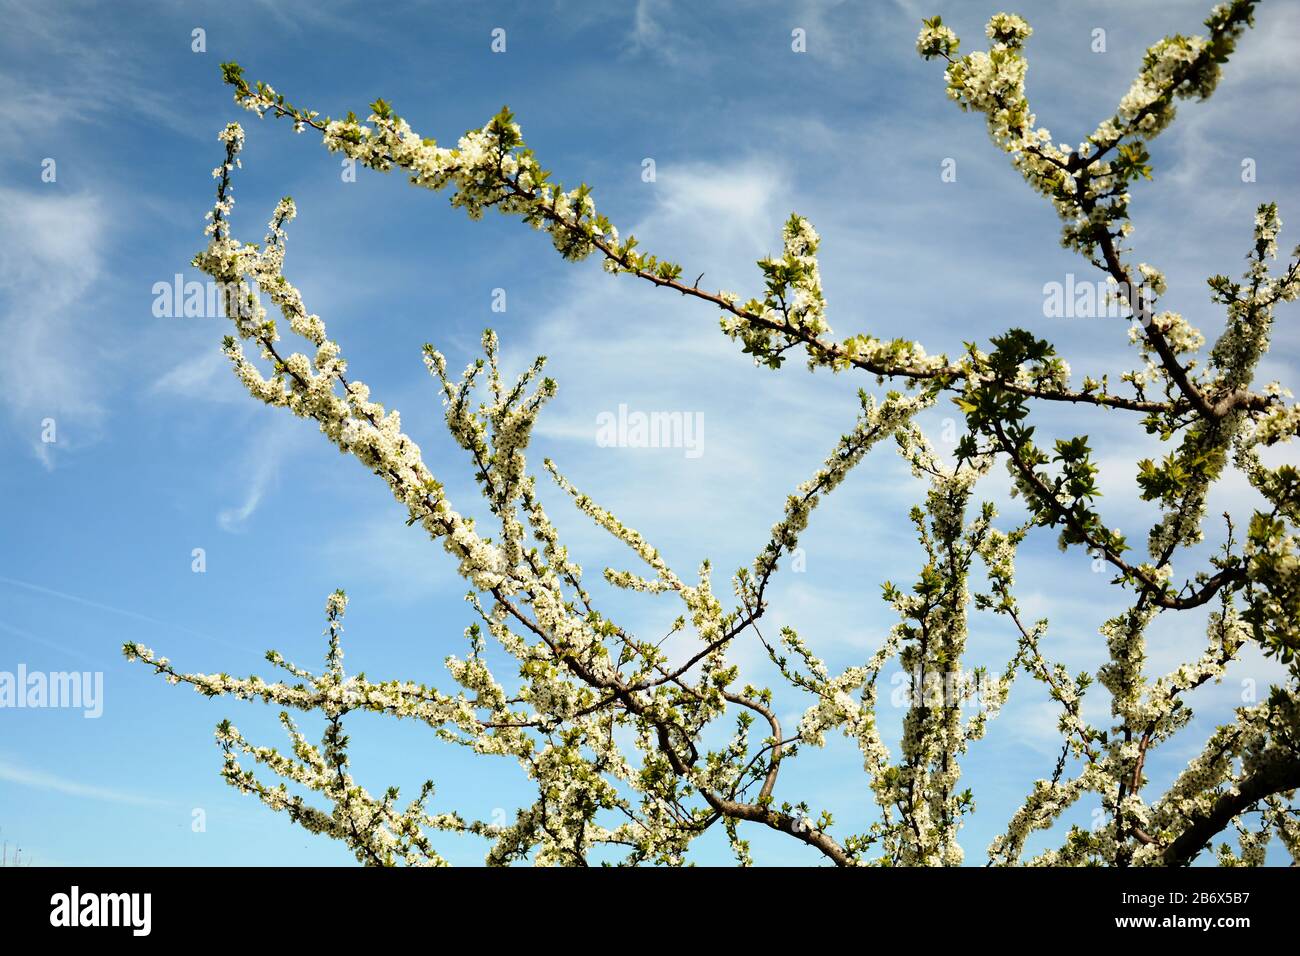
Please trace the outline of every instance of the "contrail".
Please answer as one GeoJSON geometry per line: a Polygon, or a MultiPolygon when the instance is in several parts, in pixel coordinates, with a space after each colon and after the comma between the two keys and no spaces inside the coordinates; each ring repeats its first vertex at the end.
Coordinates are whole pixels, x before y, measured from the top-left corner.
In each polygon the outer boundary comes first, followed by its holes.
{"type": "Polygon", "coordinates": [[[207,641],[237,650],[248,649],[224,639],[211,636],[184,626],[177,625],[137,612],[113,606],[35,584],[10,578],[0,575],[0,583],[28,590],[33,592],[145,622],[163,628],[175,631],[181,631],[207,641]]]}

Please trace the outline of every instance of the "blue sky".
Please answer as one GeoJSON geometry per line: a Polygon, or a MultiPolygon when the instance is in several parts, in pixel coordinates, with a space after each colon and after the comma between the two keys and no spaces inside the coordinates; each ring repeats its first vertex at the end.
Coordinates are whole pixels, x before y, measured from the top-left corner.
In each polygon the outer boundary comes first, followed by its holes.
{"type": "MultiPolygon", "coordinates": [[[[566,183],[588,182],[613,222],[712,287],[757,292],[756,257],[779,251],[781,222],[796,209],[822,233],[821,267],[834,331],[913,336],[934,353],[1022,324],[1055,341],[1077,374],[1121,371],[1131,359],[1123,320],[1044,319],[1043,284],[1099,278],[1057,244],[1057,217],[943,93],[941,70],[913,52],[920,17],[940,13],[974,49],[993,5],[957,1],[396,3],[23,3],[0,0],[0,396],[0,669],[103,671],[104,716],[90,721],[74,710],[0,710],[0,834],[46,864],[346,863],[344,847],[306,834],[223,785],[211,729],[225,715],[259,743],[283,742],[273,709],[171,689],[119,655],[124,640],[142,641],[190,670],[264,673],[267,647],[310,667],[321,660],[324,596],[348,589],[347,663],[370,674],[450,683],[441,666],[471,619],[453,564],[411,527],[376,478],[328,447],[312,425],[249,400],[219,356],[224,319],[155,317],[153,285],[193,273],[223,125],[237,118],[249,132],[236,187],[235,235],[257,240],[278,196],[297,199],[286,270],[378,399],[395,408],[454,497],[471,507],[471,471],[441,431],[440,400],[420,361],[419,345],[434,342],[457,368],[476,355],[481,328],[496,327],[510,368],[545,353],[561,391],[544,414],[533,447],[687,570],[708,556],[723,574],[753,559],[790,490],[812,472],[854,418],[856,388],[882,391],[868,377],[756,369],[698,304],[554,255],[545,237],[501,216],[471,224],[440,196],[364,170],[350,183],[316,139],[236,110],[217,65],[231,58],[302,106],[339,116],[383,96],[423,134],[447,142],[509,103],[542,162],[566,183]],[[596,417],[621,405],[704,415],[704,453],[597,446],[596,417]],[[793,28],[807,30],[807,54],[790,52],[793,28]],[[508,31],[504,55],[488,48],[495,27],[508,31]],[[490,311],[494,288],[507,289],[507,312],[490,311]],[[206,53],[191,52],[192,29],[206,30],[206,53]],[[191,572],[192,549],[205,549],[206,573],[191,572]],[[957,160],[957,181],[940,181],[944,159],[957,160]],[[206,811],[207,832],[191,832],[193,809],[206,811]],[[657,181],[642,182],[643,159],[655,159],[657,181]],[[44,159],[56,160],[57,181],[41,181],[44,159]],[[41,441],[44,420],[56,421],[57,441],[41,441]]],[[[1277,200],[1284,222],[1300,223],[1295,166],[1300,5],[1265,1],[1211,102],[1186,105],[1153,150],[1157,177],[1134,190],[1135,250],[1169,276],[1166,304],[1214,335],[1204,277],[1241,271],[1257,202],[1277,200]],[[1256,160],[1257,182],[1241,182],[1242,159],[1256,160]]],[[[817,513],[805,543],[808,570],[775,581],[767,627],[790,623],[837,668],[866,660],[894,620],[879,598],[882,580],[911,581],[919,564],[905,512],[924,492],[883,445],[817,513]]],[[[1168,32],[1197,30],[1208,0],[1031,2],[1010,7],[1031,21],[1029,97],[1041,124],[1074,143],[1114,110],[1149,44],[1168,32]],[[1096,27],[1108,31],[1105,54],[1089,49],[1096,27]]],[[[416,727],[355,720],[353,769],[371,790],[435,779],[434,807],[485,817],[531,800],[515,765],[450,749],[416,727]]],[[[1049,775],[1056,752],[1055,710],[1027,681],[964,766],[979,806],[962,839],[975,862],[1037,777],[1049,775]]],[[[1052,621],[1046,650],[1078,670],[1105,658],[1096,627],[1122,603],[1082,553],[1061,554],[1045,531],[1021,552],[1021,602],[1052,621]]],[[[1135,497],[1132,462],[1153,450],[1133,420],[1057,410],[1041,419],[1044,433],[1090,433],[1102,465],[1107,520],[1135,532],[1153,513],[1135,497]]],[[[849,826],[869,820],[870,797],[855,748],[836,740],[786,766],[777,796],[830,809],[849,826]]],[[[1149,763],[1154,793],[1196,750],[1208,727],[1239,700],[1244,679],[1263,686],[1279,672],[1250,652],[1222,684],[1196,692],[1197,719],[1149,763]]],[[[588,575],[629,558],[548,489],[551,512],[588,575]]],[[[1150,632],[1153,675],[1200,654],[1200,617],[1160,619],[1150,632]]],[[[1261,378],[1296,382],[1295,309],[1284,309],[1261,378]]],[[[1014,647],[999,621],[974,620],[970,663],[1000,668],[1014,647]]],[[[628,628],[647,634],[677,615],[674,606],[638,598],[614,604],[628,628]]],[[[759,859],[816,863],[803,847],[750,832],[759,859]]],[[[1231,476],[1209,510],[1249,514],[1250,489],[1231,476]]],[[[458,864],[482,860],[481,842],[443,838],[439,847],[458,864]]],[[[980,491],[1017,521],[1000,468],[980,491]]],[[[699,845],[701,863],[726,859],[713,835],[699,845]]],[[[766,675],[754,646],[741,643],[734,656],[766,675]]],[[[1105,718],[1105,694],[1094,691],[1090,713],[1105,718]]],[[[936,434],[948,410],[925,419],[936,434]]]]}

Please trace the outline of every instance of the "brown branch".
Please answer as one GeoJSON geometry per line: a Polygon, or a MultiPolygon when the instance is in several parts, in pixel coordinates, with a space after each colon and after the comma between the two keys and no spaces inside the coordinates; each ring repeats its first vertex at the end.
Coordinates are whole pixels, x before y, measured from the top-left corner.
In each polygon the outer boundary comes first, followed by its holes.
{"type": "Polygon", "coordinates": [[[1231,790],[1222,794],[1209,810],[1198,816],[1163,852],[1162,861],[1165,866],[1185,866],[1190,864],[1215,835],[1227,827],[1231,820],[1268,796],[1300,788],[1300,759],[1289,753],[1279,750],[1266,762],[1231,790]]]}

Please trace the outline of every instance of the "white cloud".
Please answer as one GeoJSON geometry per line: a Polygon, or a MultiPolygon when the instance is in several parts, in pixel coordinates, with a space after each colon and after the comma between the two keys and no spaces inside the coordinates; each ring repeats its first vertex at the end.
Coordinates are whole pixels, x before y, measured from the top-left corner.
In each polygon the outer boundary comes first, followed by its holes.
{"type": "Polygon", "coordinates": [[[297,421],[278,416],[269,421],[256,435],[246,450],[241,464],[231,471],[241,475],[242,495],[238,503],[222,509],[217,516],[218,525],[230,534],[243,532],[265,497],[277,482],[282,464],[301,441],[302,430],[293,427],[297,421]]]}
{"type": "Polygon", "coordinates": [[[633,50],[639,52],[647,50],[658,50],[662,42],[663,30],[656,18],[656,12],[666,6],[665,0],[638,0],[634,9],[631,35],[629,39],[633,50]]]}
{"type": "Polygon", "coordinates": [[[208,342],[201,352],[180,361],[152,383],[149,390],[153,393],[214,402],[236,402],[246,405],[248,396],[231,373],[229,361],[220,350],[208,342]]]}
{"type": "Polygon", "coordinates": [[[0,141],[0,154],[30,141],[33,136],[49,140],[53,131],[74,121],[119,121],[123,114],[144,118],[162,129],[195,138],[211,136],[201,115],[194,111],[175,109],[171,90],[158,83],[140,49],[124,49],[118,37],[109,40],[99,31],[87,29],[85,12],[52,4],[34,5],[8,0],[0,0],[0,21],[6,24],[6,39],[17,40],[15,55],[4,58],[6,64],[33,50],[39,50],[46,61],[56,60],[59,68],[34,70],[18,67],[11,72],[0,71],[0,120],[10,134],[0,141]]]}
{"type": "MultiPolygon", "coordinates": [[[[464,583],[454,574],[455,566],[443,552],[442,543],[432,540],[421,526],[406,526],[400,515],[400,506],[380,498],[376,512],[342,526],[339,533],[321,551],[337,582],[357,591],[380,595],[383,600],[403,604],[416,602],[440,594],[456,596],[464,593],[464,583]]],[[[368,496],[368,503],[375,504],[375,498],[368,496]]]]}
{"type": "Polygon", "coordinates": [[[655,207],[634,232],[648,240],[661,239],[674,245],[672,255],[685,256],[697,250],[715,260],[742,263],[751,282],[759,275],[753,267],[753,259],[768,251],[779,251],[780,228],[785,218],[783,196],[788,190],[788,177],[783,167],[771,160],[749,158],[723,164],[693,163],[660,166],[655,187],[655,207]]]}
{"type": "Polygon", "coordinates": [[[627,48],[629,53],[654,56],[679,69],[699,66],[701,49],[698,41],[682,31],[671,31],[664,26],[664,22],[673,20],[673,0],[638,0],[633,12],[632,27],[627,39],[627,48]]]}
{"type": "Polygon", "coordinates": [[[29,438],[33,452],[49,467],[53,467],[52,448],[64,449],[83,444],[104,417],[98,359],[103,353],[92,328],[97,317],[91,293],[102,271],[101,253],[108,225],[100,202],[95,197],[36,193],[0,188],[0,336],[6,347],[0,351],[0,371],[5,385],[3,400],[17,430],[29,438]],[[47,417],[55,420],[57,439],[53,446],[41,442],[41,421],[47,417]]]}
{"type": "Polygon", "coordinates": [[[29,768],[0,759],[0,779],[11,783],[36,789],[104,802],[158,807],[167,806],[167,802],[156,798],[100,786],[93,783],[88,783],[29,768]]]}

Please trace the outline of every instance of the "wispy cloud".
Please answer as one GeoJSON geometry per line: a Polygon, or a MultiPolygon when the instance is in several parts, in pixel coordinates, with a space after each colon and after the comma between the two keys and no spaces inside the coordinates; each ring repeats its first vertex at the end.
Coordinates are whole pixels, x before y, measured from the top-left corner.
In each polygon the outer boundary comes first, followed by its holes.
{"type": "Polygon", "coordinates": [[[279,418],[265,425],[257,434],[246,451],[241,468],[242,474],[243,494],[239,503],[223,509],[216,515],[219,526],[229,533],[239,533],[245,531],[252,516],[277,481],[282,463],[293,445],[295,432],[279,418]]]}
{"type": "Polygon", "coordinates": [[[40,790],[103,802],[155,807],[169,806],[166,800],[101,786],[95,783],[67,778],[0,759],[0,780],[40,790]]]}
{"type": "Polygon", "coordinates": [[[260,503],[266,487],[274,473],[274,466],[264,463],[254,472],[254,479],[244,500],[240,505],[224,509],[218,515],[218,524],[228,532],[239,532],[245,530],[245,525],[260,503]]]}
{"type": "Polygon", "coordinates": [[[100,390],[102,350],[91,331],[94,314],[90,293],[101,273],[101,254],[108,224],[100,200],[89,195],[45,195],[0,187],[0,337],[6,345],[0,352],[0,376],[4,381],[3,400],[18,432],[29,438],[31,448],[47,467],[53,467],[52,449],[76,447],[98,426],[105,413],[100,390]],[[42,441],[42,422],[53,418],[55,442],[42,441]]]}
{"type": "Polygon", "coordinates": [[[93,658],[76,649],[13,626],[0,620],[0,631],[5,633],[27,645],[36,644],[52,649],[67,657],[73,657],[93,665],[102,666],[105,658],[93,658]]]}
{"type": "MultiPolygon", "coordinates": [[[[164,629],[170,632],[181,632],[195,636],[207,641],[238,649],[239,645],[194,630],[186,626],[167,621],[130,609],[109,604],[41,585],[0,575],[0,584],[43,597],[78,605],[97,611],[104,611],[164,629]]],[[[19,633],[16,628],[9,627],[10,632],[19,633]]]]}
{"type": "Polygon", "coordinates": [[[638,0],[634,9],[627,45],[628,52],[634,55],[652,56],[680,69],[699,64],[700,45],[697,39],[682,31],[675,31],[664,25],[673,21],[673,0],[638,0]]]}
{"type": "Polygon", "coordinates": [[[0,37],[0,49],[7,53],[0,71],[0,93],[0,119],[15,136],[6,136],[0,143],[2,153],[25,141],[28,133],[48,137],[51,127],[74,121],[115,121],[125,114],[144,119],[169,132],[198,137],[207,135],[200,119],[186,110],[177,110],[168,90],[142,64],[146,62],[138,30],[117,31],[109,42],[100,30],[88,29],[85,14],[69,5],[34,5],[8,0],[0,0],[0,18],[6,25],[6,36],[0,37]],[[59,69],[25,69],[22,58],[33,56],[37,50],[44,59],[57,58],[59,69]],[[48,114],[32,107],[38,104],[52,107],[48,114]]]}
{"type": "Polygon", "coordinates": [[[209,343],[200,352],[179,361],[154,381],[150,387],[151,393],[193,400],[216,402],[236,402],[243,404],[247,402],[247,394],[239,385],[231,373],[229,360],[216,348],[209,343]]]}

